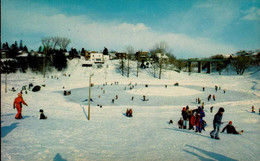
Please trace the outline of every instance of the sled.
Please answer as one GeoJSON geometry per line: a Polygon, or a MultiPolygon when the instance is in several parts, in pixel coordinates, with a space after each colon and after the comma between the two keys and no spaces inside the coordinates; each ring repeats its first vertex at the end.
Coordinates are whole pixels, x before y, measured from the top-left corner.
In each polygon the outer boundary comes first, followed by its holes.
{"type": "Polygon", "coordinates": [[[41,87],[37,85],[35,86],[34,86],[32,90],[33,92],[37,92],[40,91],[41,87]]]}
{"type": "MultiPolygon", "coordinates": [[[[131,116],[127,116],[126,113],[121,113],[126,117],[130,117],[131,116]]],[[[132,115],[131,117],[133,117],[132,115]]]]}
{"type": "Polygon", "coordinates": [[[145,99],[140,99],[143,101],[149,101],[149,99],[143,100],[145,99]]]}

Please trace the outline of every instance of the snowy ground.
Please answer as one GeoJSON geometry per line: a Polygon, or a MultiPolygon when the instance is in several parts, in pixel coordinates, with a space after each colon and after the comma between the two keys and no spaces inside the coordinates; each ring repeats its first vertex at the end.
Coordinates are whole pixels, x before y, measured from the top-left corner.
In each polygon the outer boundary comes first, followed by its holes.
{"type": "Polygon", "coordinates": [[[69,68],[63,72],[48,73],[49,78],[43,80],[42,76],[31,73],[24,74],[18,73],[8,75],[8,89],[14,88],[21,90],[22,86],[31,83],[35,85],[46,85],[38,93],[30,92],[23,95],[24,100],[28,103],[29,107],[23,106],[23,120],[14,119],[16,112],[12,107],[12,103],[18,92],[4,91],[5,76],[1,74],[1,160],[23,160],[27,161],[56,160],[148,160],[239,160],[256,161],[260,160],[260,116],[258,112],[260,105],[260,79],[259,68],[243,76],[210,74],[184,73],[164,71],[162,80],[154,78],[149,69],[141,70],[138,77],[132,72],[129,78],[121,76],[115,69],[116,61],[107,62],[102,69],[81,67],[84,60],[71,60],[69,64],[69,68]],[[196,133],[192,131],[178,129],[176,124],[181,116],[181,109],[187,105],[194,109],[198,106],[195,101],[199,96],[205,104],[205,119],[208,125],[203,133],[196,133]],[[231,135],[224,133],[220,134],[221,141],[209,138],[209,132],[213,129],[212,122],[214,115],[221,106],[226,109],[222,121],[232,121],[237,129],[246,131],[241,135],[231,135]],[[95,84],[92,88],[92,96],[90,120],[87,120],[88,106],[89,77],[90,73],[95,73],[91,81],[95,84]],[[133,119],[123,116],[127,108],[133,108],[133,119]],[[48,120],[39,120],[39,109],[43,109],[48,120]],[[216,95],[216,101],[206,101],[209,94],[216,95]],[[73,93],[68,96],[63,96],[63,87],[73,93]],[[217,92],[213,89],[215,85],[221,86],[221,90],[217,92]],[[171,119],[175,122],[172,126],[166,123],[171,119]],[[257,113],[250,113],[253,104],[257,113]],[[143,95],[147,97],[149,101],[142,101],[143,95]],[[210,113],[210,106],[214,106],[214,112],[210,113]],[[59,77],[59,79],[51,79],[50,75],[59,77]],[[137,84],[131,91],[129,83],[133,85],[137,84]],[[178,82],[180,86],[173,86],[178,82]],[[203,85],[207,89],[202,91],[203,85]],[[225,88],[227,93],[222,93],[225,88]],[[119,96],[117,101],[115,95],[119,96]],[[99,108],[98,104],[104,107],[99,108]],[[115,99],[115,103],[110,102],[115,99]],[[119,84],[115,85],[116,80],[119,84]],[[63,76],[66,72],[67,76],[63,76]]]}

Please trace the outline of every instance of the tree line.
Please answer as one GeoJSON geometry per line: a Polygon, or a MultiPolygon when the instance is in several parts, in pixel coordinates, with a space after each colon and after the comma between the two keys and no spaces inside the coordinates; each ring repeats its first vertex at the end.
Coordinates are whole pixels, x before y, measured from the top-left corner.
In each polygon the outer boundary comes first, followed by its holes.
{"type": "MultiPolygon", "coordinates": [[[[60,71],[67,68],[67,59],[64,52],[67,52],[67,47],[71,41],[68,38],[56,36],[54,37],[46,37],[41,39],[42,45],[38,48],[37,55],[35,51],[28,52],[28,48],[23,43],[21,39],[20,45],[15,41],[9,48],[9,44],[6,42],[1,45],[2,50],[0,51],[5,51],[7,60],[0,62],[1,68],[1,73],[13,73],[18,71],[18,70],[25,73],[27,69],[31,69],[31,71],[36,72],[40,72],[45,75],[45,71],[50,71],[54,68],[60,71]],[[27,53],[29,55],[22,56],[18,56],[23,53],[27,53]]],[[[69,52],[69,57],[73,57],[78,54],[76,49],[72,48],[69,52]]]]}

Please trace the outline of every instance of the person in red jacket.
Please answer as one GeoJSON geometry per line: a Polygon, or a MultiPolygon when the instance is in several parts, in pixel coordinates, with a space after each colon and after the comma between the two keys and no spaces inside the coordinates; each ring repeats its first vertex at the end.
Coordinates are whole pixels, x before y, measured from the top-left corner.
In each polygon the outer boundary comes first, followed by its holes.
{"type": "Polygon", "coordinates": [[[27,103],[25,103],[22,97],[22,94],[20,93],[18,93],[18,97],[16,98],[15,99],[13,105],[14,110],[16,108],[17,109],[17,113],[15,117],[15,119],[21,119],[22,117],[22,104],[26,105],[27,106],[28,106],[27,103]]]}

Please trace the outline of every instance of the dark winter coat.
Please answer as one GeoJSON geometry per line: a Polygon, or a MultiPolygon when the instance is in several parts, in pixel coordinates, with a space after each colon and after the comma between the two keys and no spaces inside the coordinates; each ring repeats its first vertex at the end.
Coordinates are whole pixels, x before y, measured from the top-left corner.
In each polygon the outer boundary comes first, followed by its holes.
{"type": "Polygon", "coordinates": [[[222,116],[224,116],[219,112],[216,114],[215,114],[213,122],[213,126],[215,124],[219,124],[220,125],[222,120],[222,116]]]}
{"type": "Polygon", "coordinates": [[[40,115],[40,119],[47,119],[47,118],[42,112],[40,115]]]}
{"type": "Polygon", "coordinates": [[[178,125],[183,126],[183,120],[179,120],[178,123],[178,125]]]}
{"type": "Polygon", "coordinates": [[[187,120],[187,111],[186,110],[182,110],[182,114],[183,120],[187,120]]]}
{"type": "Polygon", "coordinates": [[[239,134],[236,130],[234,126],[229,124],[225,126],[222,131],[223,133],[226,129],[227,131],[227,133],[230,134],[239,134]]]}

